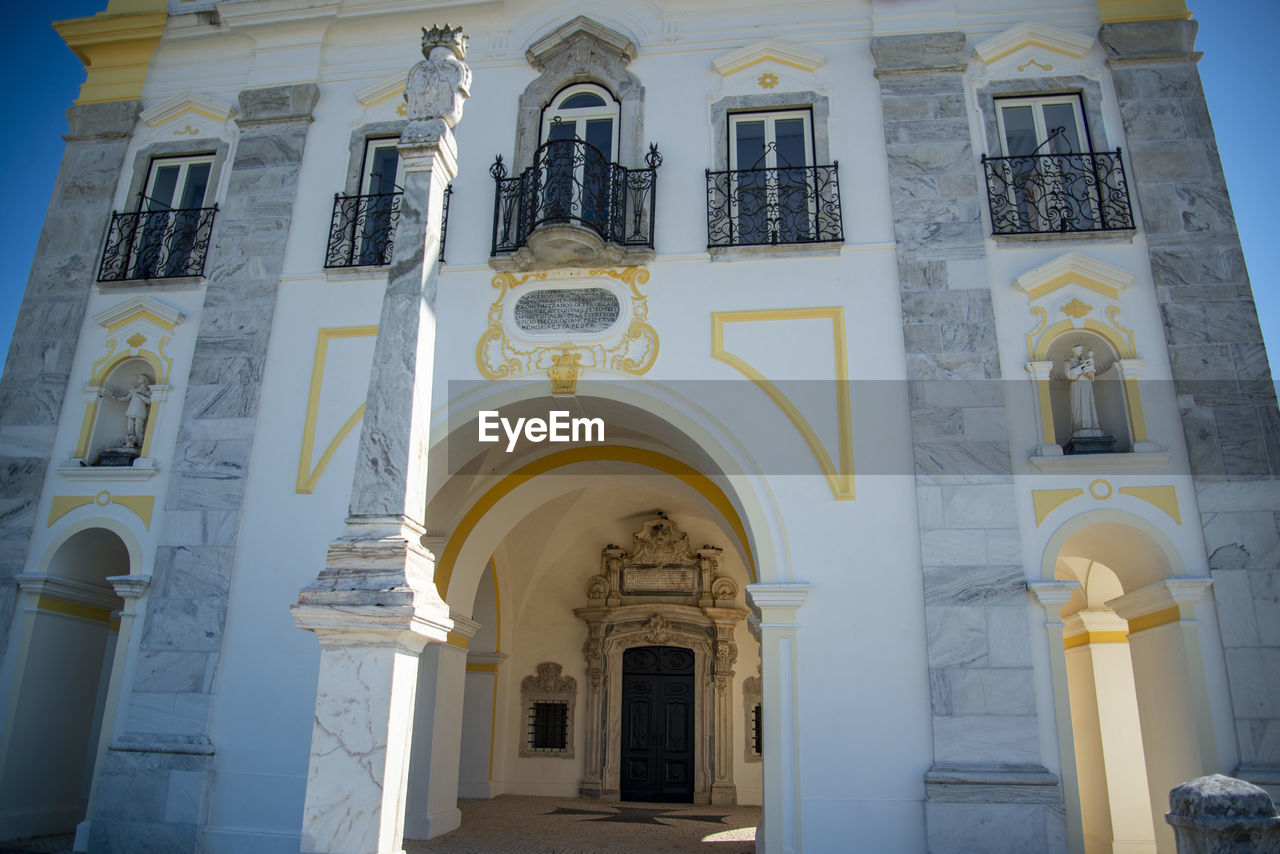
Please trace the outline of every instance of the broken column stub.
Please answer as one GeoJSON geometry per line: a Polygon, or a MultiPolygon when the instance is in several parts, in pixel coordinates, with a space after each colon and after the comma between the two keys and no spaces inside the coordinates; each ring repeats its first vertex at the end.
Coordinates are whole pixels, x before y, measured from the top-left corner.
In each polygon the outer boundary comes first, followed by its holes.
{"type": "Polygon", "coordinates": [[[1280,816],[1266,791],[1245,781],[1217,774],[1197,778],[1175,787],[1170,793],[1170,812],[1164,817],[1174,830],[1178,854],[1280,854],[1280,816]]]}

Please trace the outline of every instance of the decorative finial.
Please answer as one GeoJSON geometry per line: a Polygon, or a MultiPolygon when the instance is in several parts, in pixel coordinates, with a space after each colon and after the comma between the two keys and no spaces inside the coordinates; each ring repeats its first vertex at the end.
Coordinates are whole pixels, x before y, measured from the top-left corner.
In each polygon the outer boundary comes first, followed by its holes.
{"type": "Polygon", "coordinates": [[[494,161],[489,170],[489,174],[496,180],[500,180],[506,177],[507,173],[506,167],[504,163],[502,154],[497,154],[494,161]]]}
{"type": "Polygon", "coordinates": [[[650,143],[648,153],[645,157],[646,164],[652,169],[656,169],[662,165],[663,159],[659,151],[656,143],[650,143]]]}
{"type": "Polygon", "coordinates": [[[469,38],[463,34],[463,27],[452,28],[446,24],[442,27],[434,26],[429,29],[422,28],[423,35],[421,44],[423,56],[429,60],[432,49],[436,47],[445,47],[452,51],[458,60],[465,60],[469,38]]]}

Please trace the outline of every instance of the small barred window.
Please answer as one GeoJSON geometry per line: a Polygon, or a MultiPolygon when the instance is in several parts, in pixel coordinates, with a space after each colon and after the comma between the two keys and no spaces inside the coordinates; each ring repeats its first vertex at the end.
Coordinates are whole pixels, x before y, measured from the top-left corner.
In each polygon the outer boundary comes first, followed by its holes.
{"type": "Polygon", "coordinates": [[[533,702],[530,707],[528,739],[529,749],[536,751],[562,751],[567,748],[568,734],[568,704],[564,702],[533,702]]]}

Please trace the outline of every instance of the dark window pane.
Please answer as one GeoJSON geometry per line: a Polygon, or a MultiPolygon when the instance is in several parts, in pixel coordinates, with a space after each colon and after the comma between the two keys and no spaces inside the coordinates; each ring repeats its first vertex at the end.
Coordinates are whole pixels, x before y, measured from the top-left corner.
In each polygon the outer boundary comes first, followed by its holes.
{"type": "Polygon", "coordinates": [[[775,132],[777,159],[777,167],[798,166],[807,165],[807,154],[805,146],[804,130],[805,120],[801,118],[779,119],[775,121],[775,132]]]}
{"type": "Polygon", "coordinates": [[[370,171],[369,194],[379,194],[396,192],[395,180],[398,167],[398,150],[393,146],[385,146],[374,149],[370,171]]]}
{"type": "Polygon", "coordinates": [[[186,182],[179,207],[186,209],[190,209],[203,207],[211,167],[211,163],[197,163],[189,166],[186,182]]]}
{"type": "Polygon", "coordinates": [[[592,145],[609,159],[613,158],[612,145],[612,130],[613,124],[612,119],[594,119],[586,121],[586,142],[592,145]]]}
{"type": "Polygon", "coordinates": [[[764,168],[764,121],[740,121],[735,124],[735,148],[737,160],[736,169],[764,168]]]}
{"type": "Polygon", "coordinates": [[[529,739],[530,747],[535,750],[567,750],[567,704],[562,702],[534,702],[531,709],[529,739]]]}
{"type": "Polygon", "coordinates": [[[1050,104],[1044,106],[1044,117],[1046,132],[1054,139],[1046,148],[1048,153],[1072,153],[1081,151],[1080,142],[1078,136],[1075,110],[1071,104],[1050,104]],[[1053,133],[1060,128],[1063,130],[1059,135],[1053,133]]]}
{"type": "Polygon", "coordinates": [[[155,169],[155,177],[149,195],[147,210],[164,210],[171,209],[180,166],[175,165],[170,166],[161,166],[155,169]]]}
{"type": "Polygon", "coordinates": [[[563,101],[560,105],[560,109],[570,109],[590,107],[600,107],[605,106],[605,102],[599,95],[587,92],[572,95],[563,101]]]}
{"type": "Polygon", "coordinates": [[[1038,144],[1036,137],[1031,106],[1002,107],[1002,113],[1004,124],[1007,149],[1009,156],[1025,156],[1034,153],[1038,144]]]}

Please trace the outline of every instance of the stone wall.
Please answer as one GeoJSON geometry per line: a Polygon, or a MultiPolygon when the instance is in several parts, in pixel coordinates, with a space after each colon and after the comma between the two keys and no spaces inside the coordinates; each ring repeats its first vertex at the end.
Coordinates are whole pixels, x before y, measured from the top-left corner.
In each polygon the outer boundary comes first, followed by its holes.
{"type": "Polygon", "coordinates": [[[213,781],[213,752],[208,729],[259,397],[279,278],[292,217],[299,168],[318,91],[314,83],[243,91],[239,97],[240,131],[226,196],[214,226],[202,315],[172,466],[172,478],[159,524],[161,534],[129,708],[124,713],[123,736],[111,745],[100,773],[90,841],[91,851],[137,854],[197,850],[213,781]]]}
{"type": "Polygon", "coordinates": [[[1026,581],[1021,562],[1002,385],[985,254],[978,158],[972,147],[964,97],[965,37],[962,32],[876,37],[871,44],[880,83],[896,240],[918,498],[933,725],[934,766],[926,776],[926,823],[930,851],[1057,851],[1066,849],[1065,815],[1058,780],[1041,765],[1028,631],[1026,581]]]}
{"type": "Polygon", "coordinates": [[[41,235],[0,384],[0,628],[0,658],[4,653],[17,590],[11,578],[24,570],[38,502],[52,454],[57,422],[63,405],[76,344],[80,336],[90,290],[97,275],[97,259],[130,136],[140,110],[138,101],[72,106],[67,114],[70,130],[41,235]]]}
{"type": "Polygon", "coordinates": [[[1235,775],[1274,787],[1280,783],[1280,696],[1273,684],[1280,669],[1280,539],[1275,511],[1280,508],[1280,414],[1217,148],[1196,65],[1194,20],[1103,25],[1099,37],[1108,55],[1128,144],[1128,158],[1148,244],[1204,533],[1227,663],[1241,763],[1235,775]]]}

